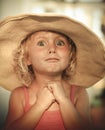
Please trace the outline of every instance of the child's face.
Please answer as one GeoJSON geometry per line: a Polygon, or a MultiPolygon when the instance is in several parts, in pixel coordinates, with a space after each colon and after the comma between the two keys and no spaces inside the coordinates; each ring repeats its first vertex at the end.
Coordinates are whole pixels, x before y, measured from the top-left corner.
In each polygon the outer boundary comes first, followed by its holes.
{"type": "Polygon", "coordinates": [[[28,47],[28,54],[29,56],[27,61],[28,65],[32,64],[33,68],[35,73],[48,74],[63,74],[61,73],[65,70],[69,63],[70,57],[70,44],[65,36],[62,35],[57,33],[44,31],[39,31],[41,32],[36,32],[36,33],[32,35],[28,42],[28,44],[26,44],[28,47]]]}

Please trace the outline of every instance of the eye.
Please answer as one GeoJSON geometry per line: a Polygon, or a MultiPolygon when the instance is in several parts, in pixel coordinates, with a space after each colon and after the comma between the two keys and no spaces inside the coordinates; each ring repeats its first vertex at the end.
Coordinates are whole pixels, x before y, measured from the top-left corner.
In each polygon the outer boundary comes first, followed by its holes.
{"type": "Polygon", "coordinates": [[[40,41],[36,44],[39,46],[45,46],[46,45],[45,41],[40,41]]]}
{"type": "Polygon", "coordinates": [[[65,42],[61,40],[58,40],[56,43],[57,46],[64,46],[65,44],[65,42]]]}

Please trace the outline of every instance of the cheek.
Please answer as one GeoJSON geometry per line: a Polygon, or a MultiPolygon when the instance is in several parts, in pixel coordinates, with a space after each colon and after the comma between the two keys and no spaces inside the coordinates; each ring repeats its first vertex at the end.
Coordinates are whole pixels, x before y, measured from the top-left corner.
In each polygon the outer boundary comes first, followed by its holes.
{"type": "Polygon", "coordinates": [[[61,48],[63,49],[59,52],[63,59],[63,56],[65,58],[69,58],[70,56],[70,50],[67,48],[61,48]]]}
{"type": "Polygon", "coordinates": [[[34,64],[32,65],[37,64],[38,64],[42,61],[43,53],[42,53],[39,51],[34,50],[34,52],[32,51],[31,53],[30,51],[29,58],[31,62],[31,64],[34,64]],[[40,52],[40,53],[39,54],[39,52],[40,52]]]}
{"type": "Polygon", "coordinates": [[[28,54],[28,58],[27,58],[30,64],[31,64],[34,62],[32,61],[36,59],[36,56],[31,50],[28,54]]]}
{"type": "Polygon", "coordinates": [[[70,51],[68,50],[66,50],[62,53],[61,54],[62,60],[64,64],[68,66],[70,59],[70,51]]]}

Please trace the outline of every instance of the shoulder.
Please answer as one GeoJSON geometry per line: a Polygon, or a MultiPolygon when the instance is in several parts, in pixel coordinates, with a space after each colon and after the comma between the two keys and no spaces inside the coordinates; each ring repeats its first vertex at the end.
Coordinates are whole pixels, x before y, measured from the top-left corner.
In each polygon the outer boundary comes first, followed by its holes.
{"type": "Polygon", "coordinates": [[[22,86],[16,88],[12,91],[11,95],[21,95],[23,92],[24,87],[22,86]]]}
{"type": "Polygon", "coordinates": [[[84,88],[80,86],[73,85],[74,86],[72,86],[74,90],[75,88],[75,94],[79,96],[80,95],[84,93],[87,94],[87,92],[86,88],[84,88]]]}
{"type": "Polygon", "coordinates": [[[14,100],[19,101],[17,100],[22,101],[24,98],[24,87],[26,86],[22,86],[15,88],[11,93],[10,100],[14,100]]]}
{"type": "Polygon", "coordinates": [[[76,98],[74,98],[75,102],[76,102],[80,100],[88,100],[89,96],[88,98],[88,94],[86,88],[84,88],[80,86],[73,85],[73,87],[75,95],[74,97],[76,98]]]}

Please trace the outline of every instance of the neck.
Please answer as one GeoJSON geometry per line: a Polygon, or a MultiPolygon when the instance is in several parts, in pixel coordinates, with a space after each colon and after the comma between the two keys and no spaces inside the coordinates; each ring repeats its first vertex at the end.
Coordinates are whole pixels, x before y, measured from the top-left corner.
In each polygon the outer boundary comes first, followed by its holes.
{"type": "Polygon", "coordinates": [[[60,75],[55,75],[57,76],[53,75],[48,75],[36,74],[35,77],[35,81],[34,79],[33,84],[38,86],[40,86],[38,87],[43,86],[47,83],[51,81],[62,81],[62,76],[60,75]]]}

